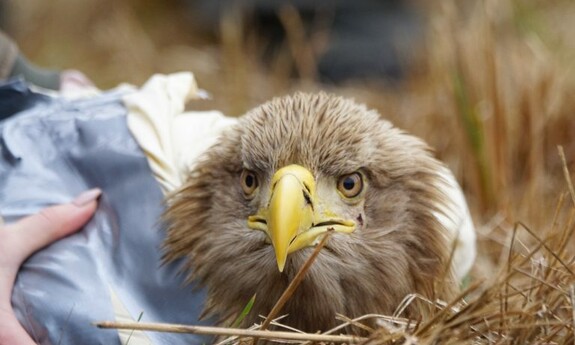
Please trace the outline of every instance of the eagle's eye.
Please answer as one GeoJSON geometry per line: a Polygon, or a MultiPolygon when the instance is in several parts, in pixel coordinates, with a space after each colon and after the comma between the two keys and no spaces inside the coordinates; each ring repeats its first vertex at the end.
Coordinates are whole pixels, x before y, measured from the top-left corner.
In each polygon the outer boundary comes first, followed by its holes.
{"type": "Polygon", "coordinates": [[[256,190],[258,186],[258,182],[257,175],[253,172],[249,170],[245,169],[242,172],[240,179],[242,189],[246,196],[251,196],[256,190]]]}
{"type": "Polygon", "coordinates": [[[339,191],[344,197],[348,198],[352,198],[358,196],[362,192],[363,188],[363,180],[362,176],[358,171],[353,173],[341,176],[338,181],[337,187],[339,191]]]}

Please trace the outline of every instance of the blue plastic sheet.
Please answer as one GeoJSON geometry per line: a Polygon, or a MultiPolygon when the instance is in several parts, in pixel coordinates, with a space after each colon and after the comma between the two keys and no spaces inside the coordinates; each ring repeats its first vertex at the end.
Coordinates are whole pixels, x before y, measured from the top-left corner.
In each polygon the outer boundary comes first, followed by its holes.
{"type": "MultiPolygon", "coordinates": [[[[126,126],[126,112],[119,92],[110,92],[89,99],[72,101],[40,95],[30,91],[22,81],[13,81],[0,87],[0,213],[7,223],[51,205],[68,202],[83,191],[96,186],[104,190],[95,216],[81,231],[57,242],[35,254],[26,261],[17,278],[12,299],[19,320],[39,344],[120,344],[117,331],[97,329],[92,322],[115,319],[111,298],[112,290],[135,320],[142,313],[141,321],[198,324],[205,296],[203,290],[182,284],[185,276],[178,274],[180,264],[161,266],[161,243],[164,236],[159,218],[163,209],[163,195],[148,166],[146,158],[126,126]]],[[[148,335],[154,344],[202,344],[210,341],[200,336],[150,332],[148,335]]]]}

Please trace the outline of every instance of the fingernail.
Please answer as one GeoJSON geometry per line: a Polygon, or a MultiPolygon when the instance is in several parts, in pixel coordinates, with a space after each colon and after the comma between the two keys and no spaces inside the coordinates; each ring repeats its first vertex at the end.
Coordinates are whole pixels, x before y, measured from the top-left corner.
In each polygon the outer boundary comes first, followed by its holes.
{"type": "Polygon", "coordinates": [[[72,202],[75,206],[81,207],[86,205],[91,202],[95,200],[101,195],[102,191],[98,188],[94,188],[84,192],[77,196],[72,202]]]}

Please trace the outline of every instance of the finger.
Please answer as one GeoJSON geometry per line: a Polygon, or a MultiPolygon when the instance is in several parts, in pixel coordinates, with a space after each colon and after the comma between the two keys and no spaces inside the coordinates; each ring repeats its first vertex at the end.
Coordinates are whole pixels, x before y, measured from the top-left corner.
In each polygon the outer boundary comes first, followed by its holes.
{"type": "Polygon", "coordinates": [[[62,237],[80,229],[92,216],[97,206],[97,199],[102,191],[98,189],[93,189],[79,195],[72,203],[50,207],[43,210],[37,214],[27,217],[15,223],[0,227],[0,321],[0,345],[9,344],[31,344],[35,343],[21,326],[15,316],[10,302],[12,289],[17,272],[23,261],[35,251],[62,237]]]}
{"type": "Polygon", "coordinates": [[[71,203],[49,207],[44,209],[36,214],[25,218],[15,223],[5,226],[5,229],[10,232],[11,245],[18,251],[12,254],[23,260],[36,251],[58,239],[70,234],[80,229],[93,215],[97,206],[97,199],[101,193],[101,189],[92,189],[81,194],[71,203]]]}

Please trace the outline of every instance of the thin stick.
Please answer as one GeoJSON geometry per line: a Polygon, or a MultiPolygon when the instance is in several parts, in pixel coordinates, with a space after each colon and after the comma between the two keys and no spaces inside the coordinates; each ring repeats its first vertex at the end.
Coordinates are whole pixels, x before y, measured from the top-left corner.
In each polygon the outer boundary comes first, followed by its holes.
{"type": "Polygon", "coordinates": [[[320,242],[316,247],[314,251],[307,260],[290,283],[284,292],[278,300],[270,312],[260,328],[260,330],[266,330],[270,324],[273,319],[277,316],[285,304],[289,299],[297,288],[303,279],[305,275],[313,263],[329,237],[331,234],[332,229],[325,234],[320,242]]]}
{"type": "Polygon", "coordinates": [[[162,332],[181,333],[187,333],[222,336],[259,337],[259,338],[289,340],[323,342],[336,342],[357,343],[367,340],[367,338],[349,335],[331,335],[275,331],[268,331],[218,327],[198,326],[176,324],[154,323],[118,322],[110,322],[107,321],[94,324],[99,328],[114,329],[125,329],[162,332]]]}
{"type": "Polygon", "coordinates": [[[374,333],[374,329],[370,327],[352,319],[340,314],[339,313],[336,317],[336,319],[343,321],[353,326],[357,327],[366,331],[370,333],[374,333]]]}
{"type": "Polygon", "coordinates": [[[542,239],[537,236],[534,231],[530,229],[527,225],[521,222],[516,223],[520,225],[521,225],[524,230],[525,230],[533,237],[542,244],[543,248],[546,249],[549,254],[553,256],[553,258],[559,262],[572,276],[575,276],[575,272],[572,271],[568,264],[566,264],[548,245],[544,243],[549,241],[547,240],[549,239],[542,239]]]}

